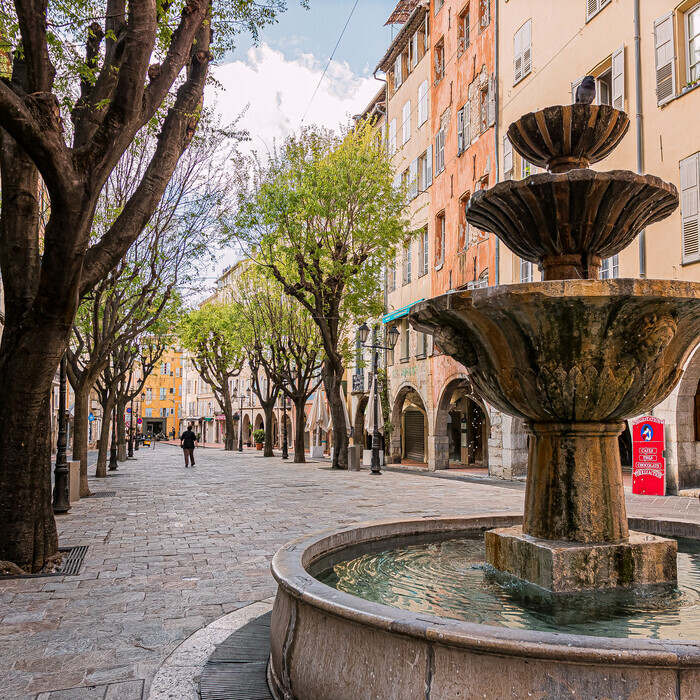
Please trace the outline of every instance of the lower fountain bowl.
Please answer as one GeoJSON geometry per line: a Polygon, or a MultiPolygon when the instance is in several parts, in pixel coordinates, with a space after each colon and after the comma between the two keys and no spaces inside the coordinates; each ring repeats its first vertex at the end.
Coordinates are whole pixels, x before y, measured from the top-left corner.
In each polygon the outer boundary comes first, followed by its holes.
{"type": "MultiPolygon", "coordinates": [[[[508,514],[470,517],[380,521],[298,539],[286,545],[273,557],[272,572],[279,585],[271,621],[271,656],[268,676],[273,694],[277,699],[322,700],[437,698],[496,698],[623,697],[627,700],[695,698],[700,677],[700,640],[607,638],[516,629],[464,622],[401,609],[365,600],[320,583],[310,572],[319,560],[349,549],[357,550],[401,537],[426,537],[438,534],[446,538],[519,525],[522,519],[508,514]]],[[[688,535],[686,523],[629,520],[632,527],[662,535],[688,535]]]]}

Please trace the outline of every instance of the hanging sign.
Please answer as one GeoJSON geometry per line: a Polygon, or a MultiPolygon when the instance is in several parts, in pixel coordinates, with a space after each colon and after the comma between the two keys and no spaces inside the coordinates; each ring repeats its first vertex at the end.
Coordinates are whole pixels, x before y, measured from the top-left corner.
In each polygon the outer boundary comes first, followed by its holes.
{"type": "Polygon", "coordinates": [[[632,425],[633,453],[633,469],[632,490],[634,494],[655,495],[665,495],[666,487],[666,461],[664,457],[665,443],[664,421],[652,416],[645,416],[635,421],[632,425]]]}

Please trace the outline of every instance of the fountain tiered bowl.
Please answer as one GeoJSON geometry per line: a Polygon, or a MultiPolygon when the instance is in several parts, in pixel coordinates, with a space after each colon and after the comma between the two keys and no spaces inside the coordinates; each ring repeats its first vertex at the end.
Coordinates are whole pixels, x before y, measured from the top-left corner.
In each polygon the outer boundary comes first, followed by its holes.
{"type": "Polygon", "coordinates": [[[522,117],[507,130],[514,149],[525,159],[550,171],[476,193],[467,207],[467,221],[498,236],[516,255],[540,265],[545,281],[454,292],[414,305],[408,319],[415,328],[434,336],[436,347],[465,366],[475,387],[490,405],[523,421],[530,438],[524,516],[500,515],[457,518],[428,517],[368,523],[294,540],[278,552],[271,566],[279,587],[272,615],[269,681],[275,698],[306,700],[488,698],[623,698],[627,700],[675,700],[698,697],[700,678],[700,544],[683,545],[679,570],[675,534],[700,538],[700,529],[685,523],[627,518],[617,438],[626,419],[650,410],[670,394],[680,378],[683,365],[700,336],[700,284],[672,281],[598,278],[602,260],[624,249],[645,226],[665,218],[679,206],[676,187],[657,178],[625,171],[597,172],[589,168],[618,146],[630,126],[627,115],[610,107],[576,105],[551,107],[522,117]]]}

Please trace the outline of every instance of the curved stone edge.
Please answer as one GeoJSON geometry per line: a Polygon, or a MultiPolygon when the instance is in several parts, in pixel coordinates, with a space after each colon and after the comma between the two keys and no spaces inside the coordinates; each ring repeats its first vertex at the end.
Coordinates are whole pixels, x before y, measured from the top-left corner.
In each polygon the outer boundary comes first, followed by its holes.
{"type": "Polygon", "coordinates": [[[255,618],[272,610],[273,597],[246,606],[217,619],[208,625],[198,630],[178,645],[162,663],[151,684],[147,700],[200,700],[197,678],[214,650],[233,633],[255,618]]]}
{"type": "MultiPolygon", "coordinates": [[[[307,572],[307,568],[319,558],[351,546],[397,537],[442,532],[446,533],[502,527],[520,524],[523,518],[509,513],[458,518],[451,517],[407,520],[397,519],[367,522],[355,526],[299,538],[282,547],[273,558],[272,572],[282,592],[303,606],[352,624],[426,643],[436,643],[474,653],[572,663],[669,668],[697,668],[700,664],[700,641],[619,639],[530,631],[475,624],[411,612],[364,600],[322,584],[307,572]]],[[[630,519],[638,528],[646,519],[630,519]]]]}

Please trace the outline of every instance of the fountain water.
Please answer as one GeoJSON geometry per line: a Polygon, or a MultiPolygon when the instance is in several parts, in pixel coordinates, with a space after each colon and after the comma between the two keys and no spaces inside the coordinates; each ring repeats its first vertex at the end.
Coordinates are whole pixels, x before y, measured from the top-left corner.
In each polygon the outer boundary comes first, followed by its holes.
{"type": "MultiPolygon", "coordinates": [[[[626,699],[695,698],[700,677],[700,642],[673,639],[674,599],[696,607],[698,588],[675,590],[677,542],[658,535],[700,534],[674,530],[674,523],[632,523],[639,531],[628,529],[617,441],[624,419],[647,411],[667,397],[680,378],[683,364],[700,335],[700,283],[631,279],[598,280],[601,261],[628,246],[645,226],[665,218],[679,206],[677,188],[655,177],[626,171],[594,172],[587,167],[608,155],[625,135],[630,123],[625,113],[603,106],[556,106],[522,117],[508,131],[513,147],[530,162],[547,168],[549,173],[502,183],[473,195],[466,212],[469,223],[496,234],[516,255],[540,265],[545,281],[450,293],[415,305],[409,319],[417,329],[432,334],[440,349],[463,364],[483,397],[499,410],[522,419],[530,435],[524,517],[431,518],[373,523],[294,541],[276,553],[272,568],[279,587],[272,618],[270,684],[277,698],[308,700],[379,698],[621,697],[626,699]],[[486,561],[502,576],[537,594],[557,613],[547,625],[539,626],[518,607],[504,607],[484,597],[484,574],[463,576],[463,596],[453,579],[482,556],[467,543],[483,532],[486,561]],[[665,639],[635,640],[634,619],[619,612],[631,605],[625,595],[659,590],[671,609],[646,601],[644,626],[665,628],[665,639]],[[587,621],[608,618],[629,627],[629,640],[582,636],[587,621]],[[556,620],[570,620],[572,603],[590,616],[559,635],[556,620]],[[435,563],[435,576],[411,577],[411,567],[435,563]],[[474,610],[455,614],[453,597],[474,610]]],[[[694,629],[700,625],[692,616],[677,618],[694,629]]]]}

